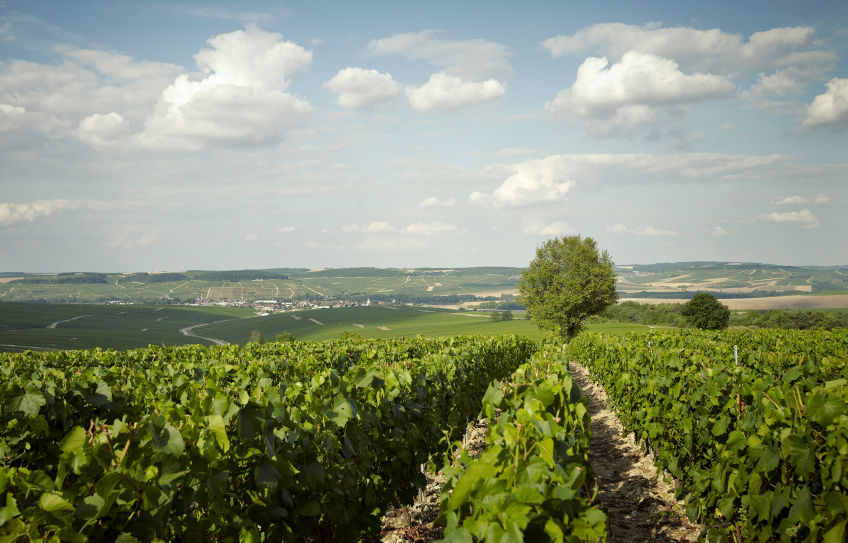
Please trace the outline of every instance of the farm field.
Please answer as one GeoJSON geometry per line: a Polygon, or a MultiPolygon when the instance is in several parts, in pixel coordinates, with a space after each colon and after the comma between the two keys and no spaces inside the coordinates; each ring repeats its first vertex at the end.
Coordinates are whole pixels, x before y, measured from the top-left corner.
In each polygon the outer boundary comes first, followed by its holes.
{"type": "MultiPolygon", "coordinates": [[[[431,296],[437,301],[439,296],[469,294],[484,296],[515,292],[519,268],[509,269],[512,273],[498,273],[431,277],[416,275],[414,270],[401,276],[385,277],[327,277],[327,270],[321,275],[301,274],[289,279],[248,280],[238,281],[204,281],[201,274],[198,279],[158,283],[145,283],[126,280],[124,273],[107,275],[107,283],[79,284],[33,284],[8,282],[13,278],[6,278],[0,284],[0,301],[49,301],[53,302],[74,301],[132,300],[156,298],[171,300],[199,299],[210,300],[239,300],[250,301],[272,299],[283,301],[311,296],[319,298],[401,294],[431,296]]],[[[26,279],[54,279],[56,275],[28,275],[26,279]]]]}
{"type": "MultiPolygon", "coordinates": [[[[519,334],[534,338],[545,335],[519,315],[514,321],[493,322],[488,313],[462,312],[432,308],[402,306],[394,309],[378,306],[287,312],[258,318],[252,309],[213,307],[106,305],[0,303],[0,352],[18,352],[24,350],[60,350],[96,348],[124,350],[156,345],[171,346],[193,344],[214,345],[208,338],[236,344],[246,344],[253,330],[259,330],[266,340],[273,341],[276,334],[286,330],[300,340],[337,339],[343,331],[356,332],[367,338],[413,337],[419,334],[430,338],[466,334],[500,335],[519,334]],[[217,322],[192,329],[195,337],[181,334],[179,329],[217,322]]],[[[641,325],[601,324],[589,326],[590,330],[616,334],[649,328],[641,325]]]]}
{"type": "Polygon", "coordinates": [[[775,291],[789,293],[810,293],[820,290],[839,290],[848,288],[848,267],[796,267],[751,263],[691,262],[687,263],[621,266],[614,267],[620,278],[617,287],[624,298],[630,292],[665,292],[705,290],[728,293],[751,293],[756,290],[775,291]]]}
{"type": "Polygon", "coordinates": [[[193,344],[213,345],[210,341],[183,335],[178,331],[182,328],[227,319],[243,318],[254,314],[253,310],[238,308],[114,305],[104,305],[0,303],[0,351],[20,351],[26,349],[87,349],[96,347],[122,350],[145,347],[149,344],[171,346],[193,344]]]}
{"type": "MultiPolygon", "coordinates": [[[[242,321],[233,321],[200,327],[194,330],[198,335],[222,340],[236,344],[246,344],[253,330],[258,330],[266,340],[273,341],[276,334],[286,331],[302,341],[315,341],[338,338],[342,332],[355,332],[367,339],[422,336],[429,337],[441,337],[459,335],[495,335],[518,334],[533,338],[542,338],[545,334],[529,321],[519,317],[511,321],[494,322],[487,313],[463,312],[434,308],[373,306],[365,307],[341,308],[284,313],[242,321]]],[[[611,333],[622,333],[640,330],[649,330],[648,326],[621,324],[590,325],[589,330],[611,333]]]]}

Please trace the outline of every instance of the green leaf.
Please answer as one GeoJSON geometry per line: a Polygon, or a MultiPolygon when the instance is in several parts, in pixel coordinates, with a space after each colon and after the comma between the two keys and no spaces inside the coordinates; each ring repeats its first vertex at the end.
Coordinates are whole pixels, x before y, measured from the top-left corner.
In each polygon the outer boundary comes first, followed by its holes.
{"type": "Polygon", "coordinates": [[[522,503],[536,504],[540,504],[544,502],[544,496],[536,485],[519,485],[516,494],[516,500],[522,503]]]}
{"type": "Polygon", "coordinates": [[[185,444],[179,431],[169,423],[165,423],[161,429],[155,424],[150,425],[153,446],[159,451],[167,453],[176,456],[181,455],[185,449],[185,444]]]}
{"type": "Polygon", "coordinates": [[[141,543],[141,541],[131,535],[126,533],[122,533],[115,539],[115,543],[141,543]]]}
{"type": "Polygon", "coordinates": [[[298,510],[302,515],[309,516],[318,516],[321,512],[319,502],[315,500],[311,500],[303,503],[298,504],[298,510]]]}
{"type": "Polygon", "coordinates": [[[311,484],[315,485],[323,483],[326,477],[326,470],[322,464],[318,462],[313,462],[306,465],[305,470],[307,474],[308,479],[311,484]]]}
{"type": "Polygon", "coordinates": [[[14,498],[11,493],[6,493],[6,505],[4,508],[0,508],[0,527],[13,518],[21,513],[17,507],[16,502],[14,498]]]}
{"type": "Polygon", "coordinates": [[[18,411],[30,416],[37,415],[42,405],[46,405],[47,401],[42,392],[33,385],[27,385],[24,392],[10,396],[6,403],[6,408],[14,412],[18,411]]]}
{"type": "Polygon", "coordinates": [[[805,485],[801,490],[789,512],[789,518],[793,523],[801,521],[799,522],[807,523],[815,519],[816,514],[808,488],[805,485]]]}
{"type": "Polygon", "coordinates": [[[74,427],[62,440],[59,445],[61,452],[68,453],[73,452],[83,448],[87,442],[87,435],[84,429],[80,427],[74,427]]]}
{"type": "Polygon", "coordinates": [[[230,447],[230,443],[226,431],[223,419],[220,415],[209,415],[208,429],[224,452],[228,451],[230,447]]]}
{"type": "Polygon", "coordinates": [[[848,403],[834,394],[830,394],[826,396],[821,394],[814,394],[807,403],[807,411],[811,420],[825,426],[831,426],[841,416],[848,412],[848,403]]]}
{"type": "Polygon", "coordinates": [[[453,489],[453,493],[449,501],[448,509],[458,509],[475,485],[480,479],[492,477],[496,473],[496,469],[494,465],[477,462],[470,465],[453,489]]]}
{"type": "Polygon", "coordinates": [[[838,523],[825,533],[823,539],[823,543],[844,543],[845,539],[846,531],[846,525],[848,522],[848,520],[843,520],[842,522],[838,523]]]}
{"type": "Polygon", "coordinates": [[[277,470],[271,463],[264,462],[257,467],[256,476],[256,485],[261,488],[275,489],[278,485],[278,481],[281,476],[277,470]]]}

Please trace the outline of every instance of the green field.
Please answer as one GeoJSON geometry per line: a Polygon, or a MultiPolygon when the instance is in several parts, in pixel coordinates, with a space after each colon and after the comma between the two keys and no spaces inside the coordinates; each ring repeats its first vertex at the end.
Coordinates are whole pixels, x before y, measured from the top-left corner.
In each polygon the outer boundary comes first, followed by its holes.
{"type": "Polygon", "coordinates": [[[123,350],[144,347],[150,344],[167,346],[199,343],[209,346],[212,342],[183,335],[178,331],[182,328],[227,319],[237,319],[255,315],[252,310],[239,308],[163,306],[47,304],[0,303],[0,351],[18,351],[26,349],[87,349],[96,347],[123,350]],[[47,327],[56,322],[54,329],[47,327]]]}
{"type": "MultiPolygon", "coordinates": [[[[342,308],[289,312],[260,317],[251,309],[212,307],[105,305],[0,303],[0,352],[14,352],[30,349],[64,350],[97,348],[124,350],[156,345],[214,344],[208,338],[239,344],[247,343],[253,330],[259,330],[263,338],[272,342],[279,332],[288,331],[299,340],[316,340],[337,339],[343,331],[356,332],[367,338],[409,337],[418,335],[436,337],[469,334],[493,335],[519,334],[535,338],[544,336],[531,322],[519,316],[513,321],[494,322],[485,312],[467,312],[410,306],[392,308],[381,306],[342,308]],[[180,329],[203,324],[192,331],[200,337],[192,337],[181,334],[180,329]],[[56,322],[55,328],[47,327],[56,322]]],[[[602,324],[589,326],[589,330],[615,333],[649,329],[640,325],[602,324]]]]}

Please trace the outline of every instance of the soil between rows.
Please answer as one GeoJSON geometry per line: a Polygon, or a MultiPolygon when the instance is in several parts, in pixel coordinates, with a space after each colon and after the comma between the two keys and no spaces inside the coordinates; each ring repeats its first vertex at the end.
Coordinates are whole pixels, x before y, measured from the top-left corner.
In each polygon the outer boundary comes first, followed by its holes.
{"type": "MultiPolygon", "coordinates": [[[[591,444],[589,460],[594,470],[599,488],[599,501],[608,513],[608,542],[616,543],[697,541],[701,527],[690,523],[686,517],[683,501],[674,499],[675,482],[667,472],[657,479],[652,459],[636,445],[632,432],[624,437],[622,423],[607,404],[607,395],[602,386],[592,383],[585,368],[571,362],[572,375],[587,397],[593,435],[591,444]]],[[[424,500],[409,507],[397,509],[390,508],[383,518],[382,543],[427,543],[443,537],[443,526],[431,524],[440,512],[441,487],[447,479],[441,473],[437,474],[426,473],[427,486],[424,500]]],[[[469,439],[466,447],[470,456],[476,458],[485,450],[485,438],[488,426],[486,419],[469,423],[469,439]]]]}

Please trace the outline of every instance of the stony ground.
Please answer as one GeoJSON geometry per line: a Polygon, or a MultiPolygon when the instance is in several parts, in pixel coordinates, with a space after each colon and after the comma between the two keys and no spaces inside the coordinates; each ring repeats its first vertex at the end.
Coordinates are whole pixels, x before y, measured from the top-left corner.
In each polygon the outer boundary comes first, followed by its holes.
{"type": "MultiPolygon", "coordinates": [[[[652,459],[635,444],[633,433],[623,436],[623,425],[606,404],[607,396],[602,386],[592,383],[584,367],[571,363],[571,370],[574,377],[588,398],[593,435],[589,459],[598,480],[600,501],[610,517],[608,542],[616,543],[696,541],[701,527],[688,523],[683,502],[674,499],[675,484],[667,473],[657,478],[652,459]]],[[[443,537],[443,526],[435,526],[431,523],[438,516],[441,488],[446,478],[441,474],[428,474],[425,499],[409,507],[389,510],[383,518],[382,543],[426,543],[443,537]]],[[[468,425],[469,437],[466,447],[471,457],[477,457],[485,449],[486,420],[478,420],[468,425]]]]}
{"type": "Polygon", "coordinates": [[[609,515],[609,542],[615,542],[696,541],[701,527],[690,523],[686,517],[683,501],[674,499],[675,482],[667,472],[656,478],[656,469],[651,458],[635,444],[633,432],[623,437],[623,425],[607,404],[607,395],[602,386],[592,383],[585,368],[572,362],[570,367],[573,377],[582,388],[589,401],[589,410],[593,432],[589,459],[597,478],[600,502],[609,515]]]}

